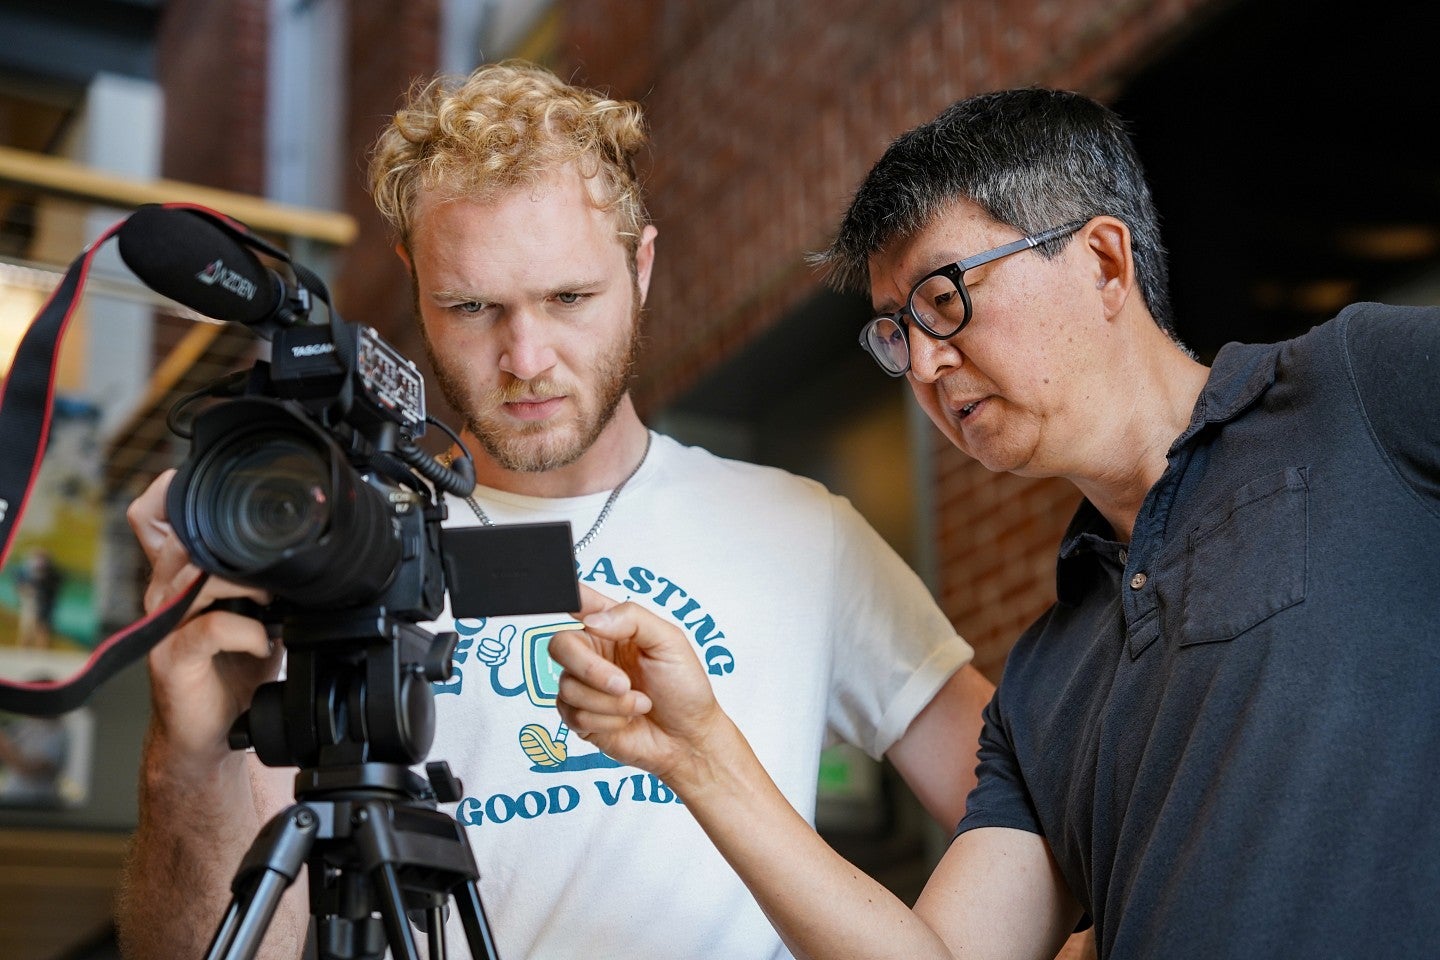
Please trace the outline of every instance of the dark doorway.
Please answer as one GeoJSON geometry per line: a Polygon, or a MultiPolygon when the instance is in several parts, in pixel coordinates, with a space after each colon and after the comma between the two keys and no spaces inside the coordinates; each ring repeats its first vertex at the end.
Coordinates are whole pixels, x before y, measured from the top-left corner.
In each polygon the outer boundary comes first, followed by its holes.
{"type": "Polygon", "coordinates": [[[1433,278],[1440,264],[1440,171],[1429,133],[1440,113],[1440,75],[1435,70],[1434,6],[1414,0],[1382,0],[1362,5],[1325,0],[1303,3],[1252,0],[1231,5],[1131,81],[1113,105],[1130,122],[1153,185],[1171,257],[1173,290],[1181,335],[1207,360],[1228,340],[1271,341],[1297,335],[1356,299],[1435,303],[1440,291],[1433,278]]]}

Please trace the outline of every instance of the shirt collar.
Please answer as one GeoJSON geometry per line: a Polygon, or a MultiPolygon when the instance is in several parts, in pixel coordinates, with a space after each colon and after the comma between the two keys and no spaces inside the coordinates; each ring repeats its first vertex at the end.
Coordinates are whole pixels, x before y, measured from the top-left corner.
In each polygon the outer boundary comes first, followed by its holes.
{"type": "MultiPolygon", "coordinates": [[[[1255,403],[1274,382],[1281,348],[1278,344],[1251,344],[1229,343],[1220,349],[1195,406],[1190,423],[1170,447],[1169,456],[1173,456],[1207,426],[1231,420],[1255,403]]],[[[1104,550],[1115,549],[1113,529],[1087,498],[1081,502],[1063,537],[1056,568],[1057,596],[1061,603],[1072,606],[1083,600],[1084,585],[1079,564],[1086,558],[1104,550]]]]}
{"type": "Polygon", "coordinates": [[[1115,549],[1113,531],[1109,523],[1087,498],[1082,500],[1063,537],[1056,568],[1057,600],[1068,606],[1076,606],[1083,598],[1084,587],[1083,572],[1084,561],[1104,552],[1115,549]]]}
{"type": "Polygon", "coordinates": [[[1221,347],[1195,406],[1189,426],[1173,443],[1169,451],[1171,456],[1207,425],[1222,423],[1234,418],[1257,401],[1274,382],[1280,350],[1279,344],[1250,344],[1230,343],[1221,347]]]}

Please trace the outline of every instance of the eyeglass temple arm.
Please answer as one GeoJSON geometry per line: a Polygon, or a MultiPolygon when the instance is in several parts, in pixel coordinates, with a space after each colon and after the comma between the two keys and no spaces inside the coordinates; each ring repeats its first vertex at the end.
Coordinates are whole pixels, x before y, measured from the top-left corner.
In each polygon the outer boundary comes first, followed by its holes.
{"type": "Polygon", "coordinates": [[[1035,247],[1074,232],[1086,224],[1089,220],[1077,220],[1032,236],[1026,236],[1012,242],[957,262],[962,272],[992,261],[1026,249],[1035,247]]]}

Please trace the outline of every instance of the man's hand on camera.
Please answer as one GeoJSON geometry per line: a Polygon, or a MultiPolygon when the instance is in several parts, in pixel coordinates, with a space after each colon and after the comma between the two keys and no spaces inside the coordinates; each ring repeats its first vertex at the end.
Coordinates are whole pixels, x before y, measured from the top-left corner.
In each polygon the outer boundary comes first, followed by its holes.
{"type": "MultiPolygon", "coordinates": [[[[195,614],[149,653],[155,733],[164,738],[173,762],[193,761],[201,766],[218,762],[229,753],[228,732],[234,721],[248,707],[256,686],[277,676],[282,657],[279,645],[271,643],[261,622],[236,613],[219,611],[195,614]]],[[[144,597],[147,613],[158,609],[188,586],[200,574],[164,517],[165,495],[174,471],[166,471],[128,507],[127,518],[151,564],[153,572],[144,597]]],[[[266,593],[212,577],[192,605],[192,611],[203,611],[218,599],[250,598],[264,605],[269,599],[266,593]]]]}

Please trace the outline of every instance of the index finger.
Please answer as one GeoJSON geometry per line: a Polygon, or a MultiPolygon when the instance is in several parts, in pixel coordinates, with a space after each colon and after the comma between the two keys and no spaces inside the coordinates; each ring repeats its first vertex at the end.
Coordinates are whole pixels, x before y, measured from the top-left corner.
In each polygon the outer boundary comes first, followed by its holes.
{"type": "Polygon", "coordinates": [[[592,688],[616,696],[622,695],[631,688],[631,680],[624,670],[614,663],[596,647],[591,637],[582,630],[559,631],[550,638],[547,650],[548,656],[568,674],[579,679],[592,688]]]}

